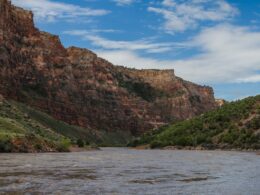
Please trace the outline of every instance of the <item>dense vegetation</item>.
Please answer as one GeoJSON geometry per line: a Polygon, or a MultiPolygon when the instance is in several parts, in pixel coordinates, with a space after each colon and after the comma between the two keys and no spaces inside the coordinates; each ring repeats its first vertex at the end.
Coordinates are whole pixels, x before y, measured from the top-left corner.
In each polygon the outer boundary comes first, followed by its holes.
{"type": "Polygon", "coordinates": [[[129,146],[136,146],[149,144],[151,148],[159,148],[169,146],[175,146],[180,148],[187,147],[200,147],[210,149],[220,148],[221,149],[229,149],[233,148],[244,149],[260,149],[260,95],[254,97],[250,97],[239,101],[228,103],[214,111],[209,112],[197,117],[171,125],[166,126],[148,133],[130,143],[129,146]]]}

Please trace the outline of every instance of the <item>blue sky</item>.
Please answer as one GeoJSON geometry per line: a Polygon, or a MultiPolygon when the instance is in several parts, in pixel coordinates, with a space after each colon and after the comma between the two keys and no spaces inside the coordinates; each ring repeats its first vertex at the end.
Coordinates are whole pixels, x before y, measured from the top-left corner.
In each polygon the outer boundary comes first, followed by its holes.
{"type": "Polygon", "coordinates": [[[175,69],[176,75],[188,80],[205,85],[213,86],[216,98],[224,98],[230,100],[242,98],[252,95],[260,94],[260,0],[254,0],[137,0],[50,0],[11,0],[14,4],[34,11],[36,26],[42,30],[59,35],[63,44],[67,47],[72,45],[90,49],[115,64],[138,68],[175,69]]]}

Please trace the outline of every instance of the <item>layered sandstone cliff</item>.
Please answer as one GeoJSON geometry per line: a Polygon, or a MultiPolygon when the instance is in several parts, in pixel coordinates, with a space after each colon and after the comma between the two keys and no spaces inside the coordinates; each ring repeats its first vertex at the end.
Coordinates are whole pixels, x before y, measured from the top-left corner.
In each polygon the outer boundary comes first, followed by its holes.
{"type": "Polygon", "coordinates": [[[0,93],[5,97],[23,102],[50,114],[57,119],[76,125],[96,130],[117,131],[128,131],[135,135],[150,129],[173,121],[189,118],[215,108],[215,102],[212,88],[193,84],[176,77],[173,70],[137,70],[116,66],[101,58],[89,50],[72,47],[67,49],[63,47],[58,37],[38,30],[33,24],[33,13],[14,6],[7,0],[0,0],[0,93]]]}

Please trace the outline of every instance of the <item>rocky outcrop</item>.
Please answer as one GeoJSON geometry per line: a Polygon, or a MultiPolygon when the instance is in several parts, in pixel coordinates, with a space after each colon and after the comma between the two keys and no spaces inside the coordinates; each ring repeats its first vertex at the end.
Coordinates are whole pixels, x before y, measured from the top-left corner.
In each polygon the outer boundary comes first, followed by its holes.
{"type": "Polygon", "coordinates": [[[218,106],[221,107],[227,103],[224,99],[216,99],[215,101],[218,106]]]}
{"type": "Polygon", "coordinates": [[[215,108],[215,102],[212,88],[193,84],[176,77],[173,70],[137,70],[116,66],[101,58],[89,50],[72,47],[67,49],[63,47],[58,37],[41,31],[34,27],[32,12],[15,7],[7,0],[0,0],[0,91],[3,96],[26,103],[47,113],[60,120],[76,125],[96,130],[115,131],[130,131],[134,136],[150,129],[173,121],[189,118],[215,108]]]}

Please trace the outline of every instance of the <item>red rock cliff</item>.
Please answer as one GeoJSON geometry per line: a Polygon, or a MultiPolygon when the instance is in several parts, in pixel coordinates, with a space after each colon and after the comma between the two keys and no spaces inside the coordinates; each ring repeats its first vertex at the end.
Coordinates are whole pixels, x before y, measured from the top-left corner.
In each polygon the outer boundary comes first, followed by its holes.
{"type": "Polygon", "coordinates": [[[117,131],[115,130],[129,131],[134,135],[169,122],[189,118],[215,108],[215,102],[212,88],[196,85],[176,77],[173,70],[136,70],[115,66],[88,50],[72,47],[65,50],[58,37],[38,30],[34,26],[32,13],[16,7],[6,0],[0,0],[0,92],[4,97],[17,100],[49,113],[57,119],[76,125],[98,130],[117,131]]]}

